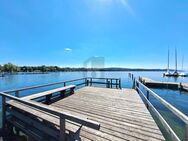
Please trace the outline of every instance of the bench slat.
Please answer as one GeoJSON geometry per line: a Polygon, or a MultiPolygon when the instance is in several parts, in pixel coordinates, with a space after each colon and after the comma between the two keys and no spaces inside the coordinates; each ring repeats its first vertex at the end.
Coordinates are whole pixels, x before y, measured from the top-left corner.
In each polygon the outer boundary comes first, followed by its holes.
{"type": "Polygon", "coordinates": [[[26,100],[31,100],[39,98],[45,96],[58,92],[64,91],[68,89],[73,89],[77,86],[73,85],[69,85],[69,86],[58,88],[51,90],[43,92],[37,93],[38,94],[34,94],[27,96],[21,98],[21,99],[26,100]]]}

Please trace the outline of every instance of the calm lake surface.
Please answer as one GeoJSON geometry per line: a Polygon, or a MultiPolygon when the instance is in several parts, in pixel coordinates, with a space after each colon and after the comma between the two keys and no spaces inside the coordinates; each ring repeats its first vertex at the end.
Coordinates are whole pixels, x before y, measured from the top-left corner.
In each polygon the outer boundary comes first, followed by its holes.
{"type": "MultiPolygon", "coordinates": [[[[130,79],[128,77],[128,73],[130,72],[116,72],[111,72],[62,72],[43,74],[26,74],[11,75],[4,77],[0,78],[0,91],[4,91],[9,90],[26,87],[57,82],[75,79],[80,78],[82,78],[86,76],[91,77],[89,76],[96,77],[106,77],[121,78],[122,86],[124,88],[130,88],[132,87],[132,83],[130,79]]],[[[188,93],[184,92],[177,91],[164,89],[153,89],[153,91],[177,108],[181,111],[187,115],[188,115],[188,93]]],[[[150,97],[150,99],[152,103],[160,112],[165,118],[169,124],[170,124],[178,135],[179,136],[183,139],[184,135],[184,123],[183,123],[172,113],[158,102],[154,97],[150,97]]],[[[162,72],[131,72],[137,77],[139,76],[144,77],[148,77],[155,80],[164,81],[183,82],[188,83],[188,78],[176,78],[178,79],[170,78],[163,78],[162,74],[164,73],[162,72]]],[[[26,91],[21,93],[22,96],[28,95],[30,94],[39,92],[53,88],[62,86],[62,84],[60,85],[43,88],[40,88],[33,90],[26,91]]],[[[164,133],[166,136],[165,132],[164,133]]]]}

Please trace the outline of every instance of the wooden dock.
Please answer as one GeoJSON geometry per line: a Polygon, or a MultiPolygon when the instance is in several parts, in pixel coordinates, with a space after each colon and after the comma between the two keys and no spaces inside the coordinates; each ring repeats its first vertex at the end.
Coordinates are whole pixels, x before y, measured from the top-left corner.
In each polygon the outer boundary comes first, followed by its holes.
{"type": "Polygon", "coordinates": [[[76,140],[81,141],[146,141],[144,140],[153,141],[164,141],[165,139],[158,127],[136,90],[132,89],[123,89],[94,87],[90,86],[85,86],[75,91],[74,92],[75,85],[70,85],[64,87],[51,90],[20,98],[8,95],[5,93],[1,93],[3,100],[4,109],[3,115],[4,127],[8,132],[13,133],[13,127],[18,136],[20,131],[24,132],[30,139],[38,141],[45,141],[43,140],[54,141],[56,140],[61,141],[72,141],[76,140]],[[7,101],[5,99],[7,98],[12,100],[7,101]],[[44,100],[41,104],[42,98],[44,98],[44,100]]]}
{"type": "Polygon", "coordinates": [[[145,85],[148,87],[153,88],[161,88],[172,89],[186,91],[188,92],[188,83],[174,82],[166,82],[156,81],[146,77],[140,77],[140,81],[145,85]]]}
{"type": "Polygon", "coordinates": [[[73,114],[81,114],[87,116],[90,120],[96,121],[100,123],[100,127],[99,131],[83,127],[82,127],[80,131],[80,135],[81,139],[86,138],[89,140],[103,140],[122,141],[129,140],[133,141],[140,140],[146,140],[150,141],[165,140],[156,124],[136,91],[129,89],[114,89],[91,87],[85,87],[75,92],[75,94],[71,96],[56,102],[51,105],[58,108],[65,109],[69,111],[73,114]]]}

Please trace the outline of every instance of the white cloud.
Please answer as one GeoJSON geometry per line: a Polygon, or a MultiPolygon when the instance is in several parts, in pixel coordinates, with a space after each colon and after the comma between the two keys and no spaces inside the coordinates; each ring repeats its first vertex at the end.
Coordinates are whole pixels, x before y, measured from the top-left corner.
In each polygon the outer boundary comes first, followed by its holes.
{"type": "Polygon", "coordinates": [[[68,51],[72,51],[72,49],[70,48],[66,48],[63,50],[68,51]]]}

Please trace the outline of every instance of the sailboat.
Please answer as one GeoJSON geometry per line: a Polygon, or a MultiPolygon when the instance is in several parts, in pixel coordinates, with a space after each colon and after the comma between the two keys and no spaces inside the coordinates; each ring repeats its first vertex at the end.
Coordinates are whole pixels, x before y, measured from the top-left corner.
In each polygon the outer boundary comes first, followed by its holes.
{"type": "Polygon", "coordinates": [[[176,77],[180,76],[179,75],[177,68],[177,48],[175,48],[175,70],[173,74],[172,75],[172,76],[176,77]]]}
{"type": "Polygon", "coordinates": [[[173,73],[170,73],[169,68],[169,49],[168,52],[168,65],[167,72],[163,74],[164,76],[171,77],[187,77],[188,75],[188,74],[182,73],[184,72],[180,73],[178,72],[177,65],[177,50],[175,47],[175,69],[173,73]]]}
{"type": "Polygon", "coordinates": [[[162,75],[167,76],[171,76],[170,70],[169,67],[169,59],[170,53],[168,48],[168,60],[167,71],[162,75]]]}
{"type": "MultiPolygon", "coordinates": [[[[180,74],[179,72],[179,76],[183,77],[187,77],[188,75],[187,73],[181,72],[180,74]]],[[[184,67],[183,69],[184,60],[184,56],[183,55],[182,62],[182,70],[183,72],[184,67]]]]}

